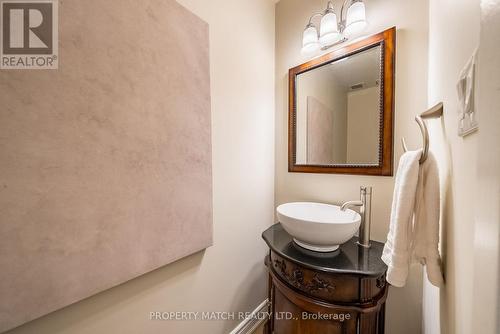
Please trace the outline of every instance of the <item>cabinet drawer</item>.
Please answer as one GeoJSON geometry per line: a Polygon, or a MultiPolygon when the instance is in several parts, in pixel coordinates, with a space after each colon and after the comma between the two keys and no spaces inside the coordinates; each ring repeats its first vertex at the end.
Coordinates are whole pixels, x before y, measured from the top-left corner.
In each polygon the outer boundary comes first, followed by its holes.
{"type": "Polygon", "coordinates": [[[328,302],[339,303],[361,303],[360,293],[360,279],[355,276],[343,274],[334,274],[319,272],[305,268],[279,256],[271,251],[269,265],[274,272],[286,283],[312,297],[320,299],[328,302]]]}

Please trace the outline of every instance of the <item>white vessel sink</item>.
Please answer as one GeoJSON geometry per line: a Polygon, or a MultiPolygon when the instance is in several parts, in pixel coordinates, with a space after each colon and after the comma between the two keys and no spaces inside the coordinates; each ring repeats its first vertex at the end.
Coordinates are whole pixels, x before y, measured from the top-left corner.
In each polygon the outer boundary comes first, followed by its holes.
{"type": "Polygon", "coordinates": [[[340,245],[351,239],[359,228],[361,219],[360,215],[356,212],[349,209],[341,211],[339,206],[326,204],[307,202],[284,203],[276,208],[279,221],[283,227],[293,238],[298,245],[309,250],[320,252],[330,252],[338,249],[340,245]]]}

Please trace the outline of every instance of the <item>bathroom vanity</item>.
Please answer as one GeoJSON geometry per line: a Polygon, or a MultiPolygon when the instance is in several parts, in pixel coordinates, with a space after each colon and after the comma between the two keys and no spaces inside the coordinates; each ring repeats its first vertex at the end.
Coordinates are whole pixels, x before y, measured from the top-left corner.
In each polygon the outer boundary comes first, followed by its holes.
{"type": "Polygon", "coordinates": [[[372,241],[369,249],[357,245],[357,236],[351,239],[334,252],[326,253],[313,252],[297,245],[278,222],[261,234],[271,250],[265,261],[269,271],[269,296],[271,317],[266,326],[265,333],[284,334],[341,334],[384,334],[384,316],[388,287],[385,278],[387,268],[381,259],[383,244],[372,241]]]}

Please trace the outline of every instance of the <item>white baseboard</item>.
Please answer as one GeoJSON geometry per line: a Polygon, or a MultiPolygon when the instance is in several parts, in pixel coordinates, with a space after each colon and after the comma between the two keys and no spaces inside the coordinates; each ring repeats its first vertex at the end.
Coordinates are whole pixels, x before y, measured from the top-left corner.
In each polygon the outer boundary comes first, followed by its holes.
{"type": "Polygon", "coordinates": [[[229,334],[252,334],[257,328],[268,320],[267,313],[268,315],[268,307],[269,303],[268,299],[267,299],[254,309],[251,313],[247,318],[240,323],[237,327],[232,330],[229,334]]]}

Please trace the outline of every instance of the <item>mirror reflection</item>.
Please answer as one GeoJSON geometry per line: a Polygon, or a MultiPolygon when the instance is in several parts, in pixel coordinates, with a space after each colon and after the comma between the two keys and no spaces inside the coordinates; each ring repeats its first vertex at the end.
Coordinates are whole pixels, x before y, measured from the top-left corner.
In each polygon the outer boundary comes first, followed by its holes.
{"type": "Polygon", "coordinates": [[[381,47],[378,45],[369,49],[324,65],[300,74],[296,78],[296,164],[303,165],[378,165],[380,160],[381,140],[381,115],[382,111],[381,100],[381,47]]]}

